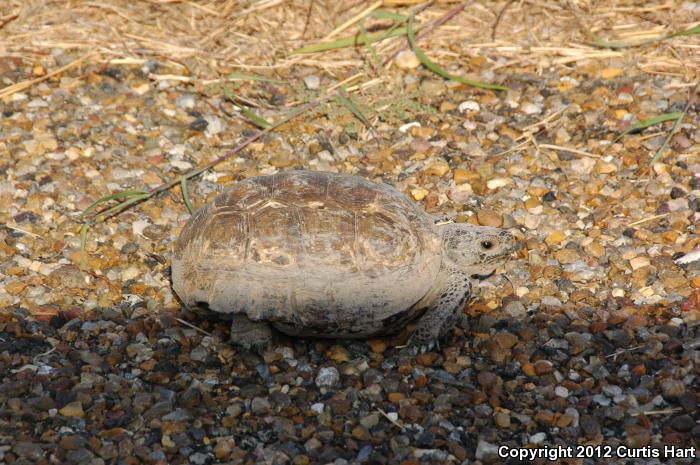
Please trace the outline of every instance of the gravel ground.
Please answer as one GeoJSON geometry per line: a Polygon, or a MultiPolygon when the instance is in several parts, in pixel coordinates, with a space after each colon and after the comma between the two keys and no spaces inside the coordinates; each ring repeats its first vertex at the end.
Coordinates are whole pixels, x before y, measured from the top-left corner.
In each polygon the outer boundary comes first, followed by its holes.
{"type": "MultiPolygon", "coordinates": [[[[357,97],[360,102],[388,102],[374,125],[380,141],[367,141],[367,129],[337,104],[304,115],[188,184],[194,204],[199,205],[239,179],[293,167],[348,172],[394,184],[432,212],[457,213],[459,220],[509,228],[526,244],[519,257],[508,263],[500,276],[485,282],[462,322],[439,351],[408,358],[395,349],[408,335],[353,342],[281,338],[263,355],[240,353],[227,343],[227,323],[193,316],[181,308],[169,285],[170,245],[189,216],[176,189],[89,229],[86,272],[80,272],[80,213],[96,199],[123,190],[146,190],[217,157],[253,131],[252,126],[223,112],[226,99],[181,82],[152,77],[171,73],[165,63],[110,67],[89,64],[2,99],[0,130],[0,322],[0,460],[14,464],[207,464],[218,463],[317,464],[521,463],[497,456],[499,446],[544,450],[544,446],[611,446],[611,458],[595,458],[607,449],[583,449],[590,456],[552,462],[542,457],[533,463],[624,464],[693,463],[693,459],[639,456],[665,446],[690,447],[699,445],[700,321],[700,135],[697,104],[692,106],[660,163],[649,166],[650,157],[664,142],[670,123],[612,141],[630,123],[685,108],[689,90],[672,77],[636,75],[623,62],[602,61],[563,73],[510,73],[499,78],[512,90],[500,95],[436,79],[407,57],[387,82],[357,97]]],[[[284,105],[333,84],[327,75],[290,75],[292,86],[242,82],[236,93],[261,104],[260,115],[273,120],[284,105]]],[[[3,86],[47,72],[10,59],[0,62],[3,86]]],[[[78,57],[57,52],[50,58],[57,67],[78,57]]]]}

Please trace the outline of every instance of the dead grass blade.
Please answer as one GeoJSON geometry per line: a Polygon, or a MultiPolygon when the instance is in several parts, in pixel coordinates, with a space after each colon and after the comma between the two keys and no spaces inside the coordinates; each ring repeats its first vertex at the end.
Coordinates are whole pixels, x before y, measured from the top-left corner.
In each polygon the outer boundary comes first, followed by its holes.
{"type": "Polygon", "coordinates": [[[413,27],[414,19],[415,15],[411,15],[408,22],[407,31],[408,39],[414,53],[421,63],[436,74],[453,81],[462,83],[473,87],[487,89],[504,91],[509,89],[507,87],[494,84],[488,84],[464,78],[460,76],[453,75],[444,70],[431,60],[427,56],[417,45],[413,27]]]}
{"type": "Polygon", "coordinates": [[[6,87],[0,90],[0,98],[3,98],[27,89],[38,83],[42,82],[66,71],[82,63],[92,56],[94,54],[91,52],[78,59],[52,72],[38,78],[17,83],[6,87]]]}
{"type": "Polygon", "coordinates": [[[189,197],[189,193],[187,183],[187,178],[181,175],[180,180],[180,185],[181,191],[185,205],[191,216],[194,211],[192,204],[189,197]]]}
{"type": "Polygon", "coordinates": [[[669,144],[671,139],[676,133],[682,121],[693,104],[697,95],[698,91],[700,91],[700,79],[694,89],[690,91],[688,99],[684,108],[679,117],[675,121],[672,127],[662,145],[657,151],[651,161],[650,166],[657,162],[661,159],[663,152],[669,144]]]}
{"type": "Polygon", "coordinates": [[[347,109],[367,127],[371,131],[373,136],[376,138],[378,137],[374,128],[374,127],[369,120],[361,111],[358,107],[342,90],[338,90],[336,94],[335,100],[347,109]]]}
{"type": "Polygon", "coordinates": [[[673,112],[671,113],[663,114],[652,118],[641,121],[628,127],[613,140],[613,144],[621,138],[629,134],[634,134],[638,133],[647,128],[667,121],[676,120],[682,117],[685,114],[682,112],[673,112]]]}
{"type": "Polygon", "coordinates": [[[689,29],[670,34],[663,36],[631,43],[622,41],[614,42],[609,42],[596,35],[590,35],[592,38],[592,42],[590,45],[595,46],[600,48],[619,49],[638,47],[646,45],[660,42],[677,37],[690,36],[700,34],[700,25],[698,25],[689,29]]]}

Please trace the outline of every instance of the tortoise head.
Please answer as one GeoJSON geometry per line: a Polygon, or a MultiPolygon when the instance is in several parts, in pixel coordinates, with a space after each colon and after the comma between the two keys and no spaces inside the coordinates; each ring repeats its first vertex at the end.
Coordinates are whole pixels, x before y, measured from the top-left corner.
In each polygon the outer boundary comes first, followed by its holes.
{"type": "Polygon", "coordinates": [[[473,279],[485,279],[493,275],[497,267],[503,264],[518,248],[518,244],[512,234],[506,230],[498,228],[479,226],[461,223],[453,223],[436,226],[442,234],[443,264],[464,271],[473,279]]]}

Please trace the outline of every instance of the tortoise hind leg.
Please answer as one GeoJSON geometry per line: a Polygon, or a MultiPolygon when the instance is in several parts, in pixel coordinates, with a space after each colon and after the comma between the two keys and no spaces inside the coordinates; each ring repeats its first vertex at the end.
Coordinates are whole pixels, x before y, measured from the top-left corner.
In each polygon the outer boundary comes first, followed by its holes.
{"type": "Polygon", "coordinates": [[[235,314],[232,318],[230,339],[231,343],[240,347],[248,351],[253,350],[257,352],[261,352],[268,347],[272,339],[272,329],[268,323],[261,321],[254,321],[250,319],[244,314],[235,314]]]}

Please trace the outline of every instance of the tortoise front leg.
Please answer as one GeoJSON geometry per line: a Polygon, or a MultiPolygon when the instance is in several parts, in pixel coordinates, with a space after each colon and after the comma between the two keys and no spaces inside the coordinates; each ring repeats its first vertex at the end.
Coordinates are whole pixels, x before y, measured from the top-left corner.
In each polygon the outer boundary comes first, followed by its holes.
{"type": "Polygon", "coordinates": [[[409,339],[408,346],[415,349],[421,353],[428,351],[437,346],[439,339],[447,335],[454,326],[461,314],[463,309],[471,294],[471,284],[468,276],[460,271],[450,270],[441,270],[436,281],[436,286],[419,304],[423,303],[428,308],[418,321],[417,327],[409,339]]]}
{"type": "Polygon", "coordinates": [[[244,314],[234,314],[232,318],[230,339],[231,343],[240,347],[247,351],[253,350],[257,352],[261,352],[268,347],[272,339],[272,329],[268,323],[260,321],[254,321],[250,319],[244,314]]]}

